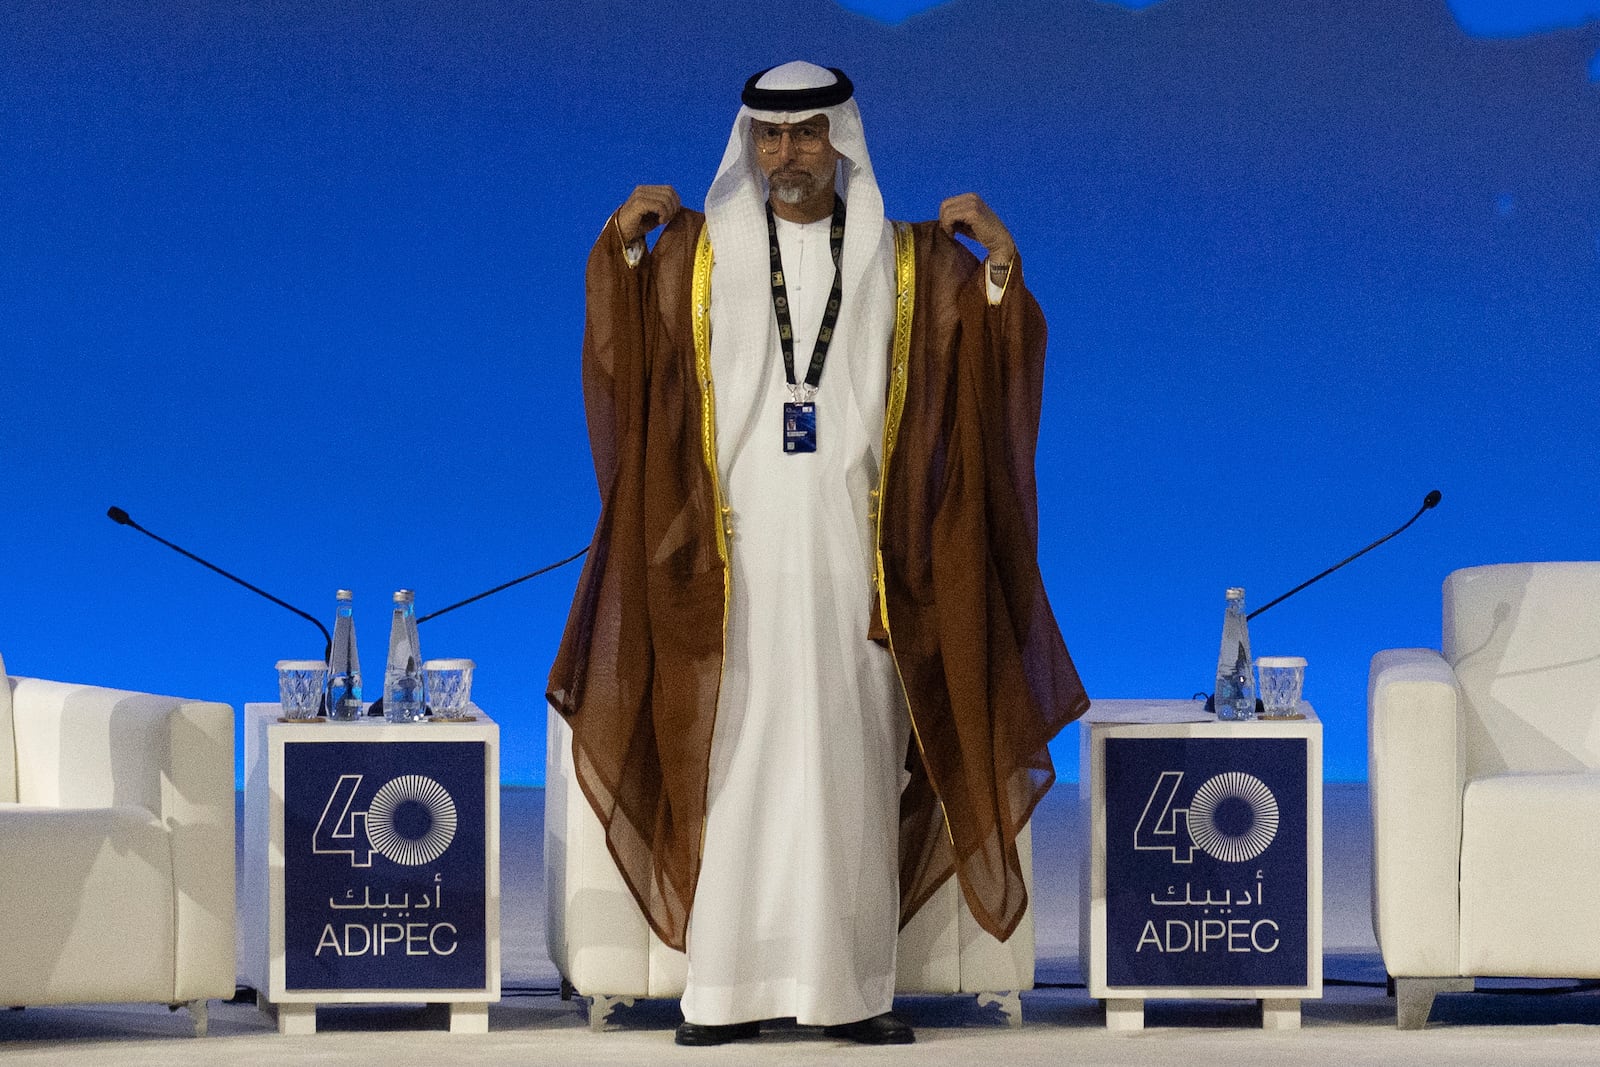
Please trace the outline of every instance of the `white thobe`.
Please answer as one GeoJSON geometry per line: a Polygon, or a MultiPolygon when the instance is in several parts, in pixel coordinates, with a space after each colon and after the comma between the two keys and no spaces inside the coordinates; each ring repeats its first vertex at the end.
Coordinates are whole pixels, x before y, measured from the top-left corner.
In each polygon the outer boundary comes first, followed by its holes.
{"type": "MultiPolygon", "coordinates": [[[[788,396],[782,360],[775,341],[769,353],[739,354],[737,365],[714,367],[718,430],[726,503],[731,509],[731,594],[724,668],[711,750],[703,860],[687,934],[688,982],[681,1006],[686,1019],[706,1026],[789,1016],[806,1025],[833,1025],[877,1015],[892,1007],[898,920],[898,808],[910,721],[890,653],[868,639],[873,552],[868,494],[877,484],[887,352],[831,347],[816,399],[818,448],[814,455],[782,452],[781,408],[788,396]]],[[[827,219],[806,225],[777,222],[793,322],[796,378],[804,379],[833,278],[827,219]]]]}

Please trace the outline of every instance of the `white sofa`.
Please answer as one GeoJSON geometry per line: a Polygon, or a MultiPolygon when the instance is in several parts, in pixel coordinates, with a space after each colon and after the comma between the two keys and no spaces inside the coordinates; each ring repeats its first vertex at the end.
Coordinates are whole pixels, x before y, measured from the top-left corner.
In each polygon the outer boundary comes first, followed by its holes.
{"type": "MultiPolygon", "coordinates": [[[[610,856],[599,821],[577,783],[573,770],[571,732],[559,713],[548,710],[545,813],[546,931],[548,952],[563,978],[563,993],[591,997],[590,1024],[599,1030],[616,1004],[631,1004],[634,998],[678,998],[684,992],[687,957],[663,944],[651,931],[610,856]]],[[[1021,991],[1034,987],[1034,922],[1031,904],[1009,941],[1000,942],[977,925],[952,878],[926,903],[900,932],[897,954],[897,993],[977,994],[980,1005],[997,1004],[1012,1025],[1021,1024],[1021,991]]],[[[1032,896],[1031,833],[1025,826],[1017,842],[1028,889],[1032,896]]]]}
{"type": "Polygon", "coordinates": [[[1442,649],[1384,650],[1372,659],[1368,697],[1369,783],[1373,824],[1372,918],[1386,968],[1395,981],[1400,1028],[1422,1028],[1438,992],[1471,991],[1475,976],[1600,978],[1600,562],[1495,565],[1455,571],[1444,583],[1442,649]]]}
{"type": "Polygon", "coordinates": [[[0,1006],[144,1001],[188,1005],[197,1035],[205,1034],[207,998],[231,998],[235,989],[233,712],[230,706],[105,688],[6,676],[0,662],[0,961],[0,1006]]]}

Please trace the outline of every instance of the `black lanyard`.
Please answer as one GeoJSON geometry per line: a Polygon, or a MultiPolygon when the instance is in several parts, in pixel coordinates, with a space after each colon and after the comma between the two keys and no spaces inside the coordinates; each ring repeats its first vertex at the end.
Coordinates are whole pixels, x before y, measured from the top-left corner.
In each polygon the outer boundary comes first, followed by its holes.
{"type": "MultiPolygon", "coordinates": [[[[836,193],[829,239],[831,256],[835,267],[831,291],[805,379],[805,384],[813,395],[817,388],[837,321],[841,300],[841,272],[842,246],[845,223],[845,204],[836,193]]],[[[792,388],[796,386],[793,332],[773,211],[769,200],[766,210],[770,247],[772,297],[787,381],[792,388]]]]}

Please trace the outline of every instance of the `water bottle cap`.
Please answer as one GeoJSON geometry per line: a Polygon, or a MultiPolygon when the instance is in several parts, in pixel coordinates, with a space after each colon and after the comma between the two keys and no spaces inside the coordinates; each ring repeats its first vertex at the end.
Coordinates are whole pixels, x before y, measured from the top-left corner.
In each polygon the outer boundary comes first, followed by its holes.
{"type": "Polygon", "coordinates": [[[1233,600],[1243,600],[1245,595],[1245,590],[1241,587],[1229,587],[1226,591],[1226,599],[1233,600]]]}
{"type": "Polygon", "coordinates": [[[408,603],[413,602],[415,595],[413,590],[402,589],[396,591],[393,595],[393,601],[396,603],[408,603]]]}
{"type": "Polygon", "coordinates": [[[336,600],[343,601],[353,601],[353,591],[346,589],[336,590],[336,600]]]}

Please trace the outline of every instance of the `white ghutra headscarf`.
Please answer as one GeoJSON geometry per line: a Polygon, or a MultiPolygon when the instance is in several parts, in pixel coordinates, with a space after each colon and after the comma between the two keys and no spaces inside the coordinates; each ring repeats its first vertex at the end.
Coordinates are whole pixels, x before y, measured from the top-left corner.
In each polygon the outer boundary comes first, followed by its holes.
{"type": "MultiPolygon", "coordinates": [[[[744,97],[761,105],[740,107],[721,165],[706,197],[707,228],[713,251],[711,355],[719,419],[719,465],[726,477],[736,442],[743,436],[745,419],[761,419],[752,409],[771,360],[781,359],[771,297],[769,246],[765,207],[768,191],[750,134],[751,119],[787,125],[820,114],[829,118],[829,141],[841,157],[835,188],[847,206],[841,272],[841,311],[830,350],[829,366],[848,365],[853,393],[864,415],[872,411],[880,421],[884,405],[887,350],[892,336],[894,296],[893,239],[867,151],[860,114],[844,75],[808,62],[793,61],[771,69],[751,80],[744,97]],[[816,102],[845,94],[842,102],[819,106],[816,102]]],[[[881,441],[873,441],[874,457],[881,463],[881,441]]]]}

